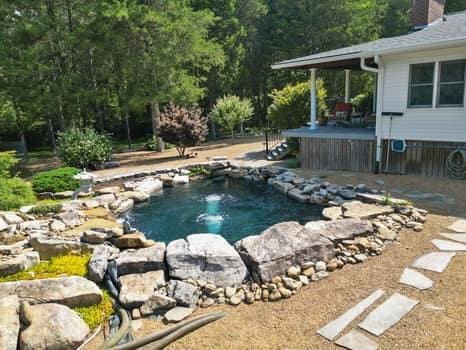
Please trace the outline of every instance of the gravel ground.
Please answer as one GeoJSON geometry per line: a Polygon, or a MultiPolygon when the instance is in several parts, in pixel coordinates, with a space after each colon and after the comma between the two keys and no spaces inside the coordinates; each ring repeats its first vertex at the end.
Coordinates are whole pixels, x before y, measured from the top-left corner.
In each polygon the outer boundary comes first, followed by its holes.
{"type": "MultiPolygon", "coordinates": [[[[466,281],[464,274],[466,263],[466,254],[458,254],[443,274],[422,272],[434,281],[434,288],[421,292],[397,283],[402,271],[418,256],[435,250],[429,241],[451,223],[453,219],[430,214],[423,233],[415,233],[411,231],[402,232],[400,243],[389,246],[381,256],[371,258],[368,262],[356,265],[347,265],[341,270],[331,273],[329,278],[310,285],[291,298],[274,303],[257,302],[250,306],[242,305],[236,308],[225,305],[197,311],[196,314],[223,310],[229,313],[227,317],[192,334],[171,345],[168,349],[175,350],[222,349],[277,349],[284,350],[313,349],[335,349],[334,345],[316,334],[316,330],[337,317],[379,287],[386,291],[385,298],[397,291],[420,302],[415,309],[380,337],[370,337],[379,342],[381,349],[466,349],[466,281]]],[[[140,337],[164,326],[161,322],[146,319],[133,335],[140,337]]],[[[345,331],[348,331],[364,318],[360,317],[345,331]]],[[[384,300],[379,300],[369,311],[373,309],[384,300]]]]}

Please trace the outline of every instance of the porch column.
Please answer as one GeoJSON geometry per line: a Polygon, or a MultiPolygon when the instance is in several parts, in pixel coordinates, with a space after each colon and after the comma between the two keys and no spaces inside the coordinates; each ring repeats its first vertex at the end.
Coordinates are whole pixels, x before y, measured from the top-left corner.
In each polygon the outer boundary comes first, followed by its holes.
{"type": "Polygon", "coordinates": [[[351,93],[351,70],[346,69],[345,72],[345,103],[350,103],[351,93]]]}
{"type": "Polygon", "coordinates": [[[311,82],[310,95],[311,93],[310,100],[310,129],[313,130],[317,128],[316,122],[317,118],[317,82],[316,75],[317,69],[312,67],[311,72],[311,82]]]}

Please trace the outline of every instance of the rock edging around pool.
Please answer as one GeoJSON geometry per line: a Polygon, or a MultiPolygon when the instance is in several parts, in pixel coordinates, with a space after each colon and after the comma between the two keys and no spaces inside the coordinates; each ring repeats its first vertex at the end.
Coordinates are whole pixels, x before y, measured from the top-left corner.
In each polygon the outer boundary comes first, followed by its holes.
{"type": "MultiPolygon", "coordinates": [[[[178,320],[189,315],[194,308],[226,303],[233,305],[250,304],[259,301],[275,301],[292,296],[305,286],[328,276],[331,272],[348,264],[361,263],[381,253],[387,244],[397,240],[399,232],[406,227],[420,232],[427,212],[402,201],[393,199],[364,185],[337,186],[317,178],[305,179],[286,169],[272,167],[250,168],[235,166],[225,161],[201,165],[208,168],[213,177],[229,176],[250,181],[265,181],[285,195],[304,203],[326,205],[322,215],[328,220],[315,221],[302,225],[296,222],[283,222],[272,226],[258,235],[246,237],[232,246],[222,236],[210,234],[193,234],[184,239],[171,242],[167,245],[147,239],[142,232],[125,232],[116,222],[114,227],[92,227],[75,238],[67,237],[63,232],[80,225],[90,218],[85,214],[87,209],[103,208],[116,217],[124,213],[136,203],[142,202],[164,187],[183,185],[196,178],[196,165],[181,169],[169,169],[153,174],[138,175],[121,186],[110,186],[96,190],[94,197],[62,203],[59,213],[33,215],[34,207],[24,207],[18,212],[0,212],[0,276],[6,276],[29,268],[43,259],[72,252],[92,252],[86,288],[76,288],[74,277],[63,277],[60,281],[38,280],[36,287],[51,294],[49,299],[46,294],[36,303],[59,303],[72,307],[88,305],[99,302],[101,298],[96,283],[105,285],[120,303],[136,318],[156,314],[165,314],[168,320],[178,320]]],[[[13,286],[6,283],[0,284],[0,302],[15,289],[19,301],[34,300],[35,295],[28,295],[27,281],[19,281],[13,286]]],[[[8,326],[15,328],[16,315],[8,326]]],[[[18,301],[14,299],[15,306],[11,309],[17,310],[18,301]]]]}

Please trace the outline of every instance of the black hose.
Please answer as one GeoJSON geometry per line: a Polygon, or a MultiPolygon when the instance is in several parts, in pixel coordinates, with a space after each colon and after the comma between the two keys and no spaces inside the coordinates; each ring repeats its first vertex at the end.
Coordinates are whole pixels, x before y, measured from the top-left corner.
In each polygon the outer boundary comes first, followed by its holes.
{"type": "Polygon", "coordinates": [[[191,332],[207,324],[226,316],[226,313],[221,312],[198,316],[190,320],[183,321],[171,327],[157,331],[149,335],[125,344],[112,347],[111,350],[134,350],[160,339],[154,346],[160,344],[165,344],[163,347],[191,332]],[[166,343],[166,339],[170,339],[168,343],[166,343]],[[174,333],[176,337],[172,337],[174,333]]]}
{"type": "Polygon", "coordinates": [[[211,314],[204,318],[194,321],[191,323],[182,327],[163,338],[162,339],[148,345],[147,350],[159,350],[163,349],[167,346],[173,342],[198,329],[206,325],[226,316],[226,313],[221,312],[219,313],[211,314]]]}
{"type": "Polygon", "coordinates": [[[119,308],[118,310],[120,317],[120,326],[118,330],[118,331],[105,341],[98,349],[99,350],[106,350],[111,348],[117,345],[124,337],[128,332],[129,331],[130,323],[129,317],[127,311],[122,308],[119,308]]]}

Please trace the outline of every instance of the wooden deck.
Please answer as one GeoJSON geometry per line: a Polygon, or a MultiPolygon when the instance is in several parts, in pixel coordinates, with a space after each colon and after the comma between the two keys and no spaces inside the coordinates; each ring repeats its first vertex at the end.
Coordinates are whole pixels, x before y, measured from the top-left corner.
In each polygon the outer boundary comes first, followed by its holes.
{"type": "Polygon", "coordinates": [[[375,132],[375,128],[338,127],[336,126],[323,126],[313,130],[306,127],[301,128],[282,131],[282,135],[286,137],[310,138],[319,139],[327,139],[350,140],[376,140],[375,132]]]}

